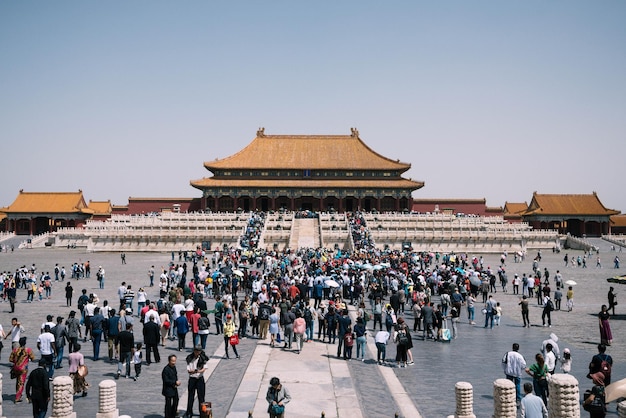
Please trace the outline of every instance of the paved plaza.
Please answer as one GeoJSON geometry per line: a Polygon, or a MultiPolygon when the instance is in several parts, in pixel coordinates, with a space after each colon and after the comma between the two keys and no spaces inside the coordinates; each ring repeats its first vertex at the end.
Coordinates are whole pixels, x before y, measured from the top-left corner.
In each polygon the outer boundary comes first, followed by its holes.
{"type": "MultiPolygon", "coordinates": [[[[573,360],[572,374],[580,381],[581,392],[592,386],[586,377],[587,366],[599,343],[598,314],[601,305],[607,301],[608,277],[626,273],[625,269],[613,269],[613,253],[607,245],[601,247],[602,269],[595,268],[595,255],[587,262],[587,269],[564,267],[562,259],[566,251],[556,254],[544,251],[540,269],[548,268],[552,279],[558,268],[566,280],[576,280],[574,311],[553,311],[552,328],[541,327],[541,310],[533,298],[530,313],[532,328],[523,328],[517,295],[499,290],[492,295],[503,307],[501,326],[485,329],[478,305],[476,325],[470,325],[463,310],[457,339],[449,343],[422,341],[419,334],[413,332],[415,365],[403,369],[376,365],[372,330],[368,342],[366,361],[344,361],[336,358],[336,346],[315,341],[306,343],[302,354],[269,347],[269,340],[243,339],[239,347],[241,359],[225,359],[223,338],[212,333],[209,337],[206,352],[211,357],[205,377],[207,384],[207,401],[212,402],[214,418],[247,417],[250,410],[254,417],[267,417],[265,395],[271,376],[279,376],[294,398],[286,407],[287,417],[320,417],[323,410],[326,417],[376,418],[385,417],[444,417],[455,412],[454,384],[459,381],[469,381],[474,387],[474,412],[477,417],[490,417],[493,412],[493,380],[503,377],[500,360],[514,341],[520,343],[520,352],[531,365],[543,341],[552,332],[558,335],[560,348],[570,347],[573,360]]],[[[91,261],[93,278],[73,281],[76,301],[82,287],[117,308],[117,288],[123,280],[135,288],[144,287],[154,299],[158,299],[158,287],[149,288],[147,271],[152,264],[157,271],[171,261],[170,253],[126,253],[127,264],[122,266],[119,253],[87,253],[82,249],[25,249],[0,254],[0,270],[14,271],[18,267],[35,263],[39,271],[53,272],[55,263],[68,267],[74,262],[91,261]],[[106,269],[105,289],[99,289],[94,272],[100,264],[106,269]]],[[[119,379],[117,389],[119,414],[150,418],[163,416],[164,399],[161,395],[161,371],[169,354],[178,354],[178,374],[182,382],[180,408],[184,413],[187,381],[184,358],[188,352],[178,352],[175,340],[160,348],[162,363],[144,367],[139,380],[119,379]]],[[[25,304],[26,292],[19,289],[15,315],[11,314],[8,303],[0,303],[0,323],[8,332],[12,316],[18,317],[26,329],[28,344],[38,354],[36,339],[47,314],[67,316],[63,288],[65,283],[55,283],[51,299],[25,304]]],[[[92,361],[92,343],[86,342],[82,348],[89,370],[87,380],[91,386],[88,397],[76,397],[74,407],[78,417],[95,417],[97,412],[98,382],[115,377],[116,365],[106,362],[106,345],[101,350],[105,359],[92,361]]],[[[613,382],[626,376],[625,313],[622,309],[626,302],[619,285],[615,285],[618,297],[617,316],[611,318],[614,342],[607,352],[614,357],[613,382]]],[[[8,378],[10,344],[6,339],[0,366],[3,377],[3,411],[6,418],[33,416],[28,403],[14,404],[14,382],[8,378]]],[[[531,273],[534,251],[523,263],[513,263],[511,256],[506,267],[510,283],[514,274],[531,273]]],[[[494,268],[499,264],[499,255],[484,255],[486,264],[494,268]]],[[[393,343],[388,349],[388,358],[395,358],[393,343]]],[[[67,374],[67,361],[63,369],[56,370],[55,375],[67,374]]],[[[614,403],[609,405],[609,416],[616,416],[614,403]]],[[[569,250],[569,256],[583,255],[582,251],[569,250]]],[[[412,328],[413,318],[407,313],[406,318],[412,328]]],[[[136,327],[135,331],[141,341],[141,327],[136,327]]],[[[188,335],[187,348],[192,346],[188,335]]]]}

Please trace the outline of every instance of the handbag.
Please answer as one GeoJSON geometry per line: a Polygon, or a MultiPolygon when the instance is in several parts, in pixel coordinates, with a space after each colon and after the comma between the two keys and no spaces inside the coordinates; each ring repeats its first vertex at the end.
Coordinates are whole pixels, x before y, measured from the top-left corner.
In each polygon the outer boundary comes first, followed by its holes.
{"type": "Polygon", "coordinates": [[[229,341],[230,343],[230,345],[238,345],[239,343],[239,338],[238,334],[235,334],[231,336],[229,341]]]}
{"type": "Polygon", "coordinates": [[[11,379],[15,379],[17,378],[17,374],[16,370],[12,367],[10,370],[10,377],[11,379]]]}
{"type": "Polygon", "coordinates": [[[272,404],[272,411],[274,415],[278,415],[279,416],[284,413],[285,408],[284,405],[272,404]]]}
{"type": "Polygon", "coordinates": [[[170,328],[170,324],[171,325],[169,320],[165,320],[163,323],[163,327],[167,330],[170,328]]]}

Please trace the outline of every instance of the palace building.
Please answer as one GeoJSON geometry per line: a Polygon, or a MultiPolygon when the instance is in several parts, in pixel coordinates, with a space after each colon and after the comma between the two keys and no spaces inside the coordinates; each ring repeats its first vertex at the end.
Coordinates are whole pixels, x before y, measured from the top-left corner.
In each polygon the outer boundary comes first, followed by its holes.
{"type": "Polygon", "coordinates": [[[251,143],[235,154],[225,158],[203,163],[204,167],[212,173],[211,177],[190,181],[191,186],[202,191],[201,209],[214,211],[289,210],[333,211],[341,212],[358,210],[371,211],[407,211],[412,209],[412,192],[423,187],[425,183],[401,177],[412,165],[385,157],[369,148],[361,139],[357,130],[352,127],[350,135],[269,135],[261,128],[251,143]]]}

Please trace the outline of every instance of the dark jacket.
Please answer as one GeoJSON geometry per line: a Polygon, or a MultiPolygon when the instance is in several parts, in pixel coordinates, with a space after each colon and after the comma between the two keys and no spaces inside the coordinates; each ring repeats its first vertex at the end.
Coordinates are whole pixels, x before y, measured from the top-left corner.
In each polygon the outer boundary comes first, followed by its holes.
{"type": "Polygon", "coordinates": [[[47,371],[42,367],[38,367],[30,373],[28,380],[26,384],[26,393],[28,398],[37,401],[42,401],[47,402],[50,397],[50,390],[49,379],[47,371]]]}
{"type": "Polygon", "coordinates": [[[148,323],[144,324],[143,331],[144,343],[147,345],[155,345],[159,343],[160,339],[160,329],[158,325],[153,321],[149,321],[148,323]]]}
{"type": "Polygon", "coordinates": [[[177,370],[175,367],[171,367],[168,363],[164,368],[162,372],[162,383],[163,381],[162,395],[166,397],[177,397],[178,393],[176,382],[178,380],[177,375],[177,370]]]}
{"type": "Polygon", "coordinates": [[[128,330],[124,330],[119,333],[118,340],[120,347],[120,353],[126,353],[131,352],[134,346],[134,334],[128,330]]]}

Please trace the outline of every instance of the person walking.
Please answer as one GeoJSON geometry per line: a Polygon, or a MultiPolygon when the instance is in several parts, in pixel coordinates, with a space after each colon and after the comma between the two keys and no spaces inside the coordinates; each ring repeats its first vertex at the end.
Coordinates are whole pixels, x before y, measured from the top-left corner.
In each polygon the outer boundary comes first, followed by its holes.
{"type": "Polygon", "coordinates": [[[35,356],[31,348],[26,347],[27,337],[21,337],[19,341],[19,347],[13,349],[10,355],[9,360],[13,365],[11,369],[12,374],[15,376],[16,386],[15,404],[23,401],[22,397],[28,373],[28,363],[35,360],[35,356]]]}
{"type": "Polygon", "coordinates": [[[152,354],[154,354],[154,361],[159,364],[160,360],[160,355],[159,351],[158,346],[160,339],[160,330],[159,326],[155,321],[154,316],[150,316],[149,320],[143,327],[143,332],[144,344],[146,347],[146,364],[149,365],[152,363],[152,354]]]}
{"type": "Polygon", "coordinates": [[[69,365],[69,374],[73,381],[73,386],[74,394],[82,393],[83,397],[87,396],[87,390],[89,386],[84,378],[87,374],[87,369],[85,365],[83,354],[80,351],[81,347],[80,343],[73,346],[74,351],[68,355],[69,365]]]}
{"type": "Polygon", "coordinates": [[[73,292],[73,288],[69,280],[67,281],[65,288],[65,293],[66,303],[66,307],[70,307],[72,302],[73,292]]]}
{"type": "MultiPolygon", "coordinates": [[[[304,345],[305,334],[307,330],[307,325],[305,320],[302,316],[302,313],[298,310],[296,313],[296,318],[293,325],[293,330],[295,337],[295,341],[298,354],[300,353],[304,345]]],[[[308,307],[304,309],[309,309],[308,307]]]]}
{"type": "Polygon", "coordinates": [[[270,380],[270,385],[266,394],[266,400],[268,403],[268,412],[270,418],[285,418],[285,405],[292,399],[288,391],[281,383],[278,377],[272,377],[270,380]]]}
{"type": "Polygon", "coordinates": [[[616,298],[616,294],[613,287],[610,287],[610,288],[607,295],[608,301],[608,307],[607,311],[612,309],[612,315],[615,316],[615,307],[617,304],[616,298]]]}
{"type": "Polygon", "coordinates": [[[46,415],[50,398],[50,380],[47,372],[44,368],[47,364],[47,360],[42,357],[39,361],[39,367],[32,371],[29,376],[26,385],[26,393],[28,401],[32,403],[33,415],[34,418],[44,418],[46,415]]]}
{"type": "Polygon", "coordinates": [[[121,375],[122,366],[125,362],[126,366],[126,372],[125,377],[129,378],[131,374],[131,356],[134,349],[134,335],[132,331],[133,327],[133,323],[125,323],[125,330],[120,331],[118,338],[119,346],[119,356],[117,373],[115,377],[117,380],[121,375]]]}
{"type": "Polygon", "coordinates": [[[54,374],[53,360],[56,354],[56,347],[54,335],[50,331],[50,327],[47,323],[44,328],[44,332],[40,334],[37,340],[37,347],[40,351],[41,357],[45,362],[45,367],[47,368],[48,376],[51,380],[54,374]]]}
{"type": "Polygon", "coordinates": [[[195,345],[193,352],[186,357],[187,368],[186,368],[189,375],[188,388],[187,409],[183,418],[191,418],[193,415],[193,409],[194,399],[197,393],[199,411],[205,400],[205,390],[206,392],[204,377],[205,365],[208,361],[208,358],[203,350],[201,345],[195,345]]]}
{"type": "Polygon", "coordinates": [[[178,391],[178,387],[181,383],[178,379],[176,364],[177,356],[172,354],[168,356],[168,364],[163,368],[161,376],[162,378],[162,394],[165,398],[165,405],[164,418],[176,418],[177,414],[179,398],[178,391]]]}
{"type": "Polygon", "coordinates": [[[529,311],[529,306],[528,299],[526,295],[523,295],[522,298],[518,304],[519,305],[521,306],[521,311],[524,324],[523,327],[527,327],[530,328],[529,311]]]}
{"type": "Polygon", "coordinates": [[[226,314],[226,321],[223,325],[224,331],[224,338],[225,352],[226,358],[231,358],[229,357],[228,346],[230,345],[237,359],[241,359],[237,351],[236,344],[232,343],[235,342],[230,338],[236,335],[235,325],[233,321],[233,318],[231,314],[226,314]]]}
{"type": "Polygon", "coordinates": [[[523,356],[519,352],[519,343],[513,343],[512,350],[505,354],[502,360],[502,367],[505,374],[506,378],[514,383],[516,388],[516,399],[518,406],[522,398],[521,389],[521,380],[523,371],[526,369],[526,362],[523,356]]]}

